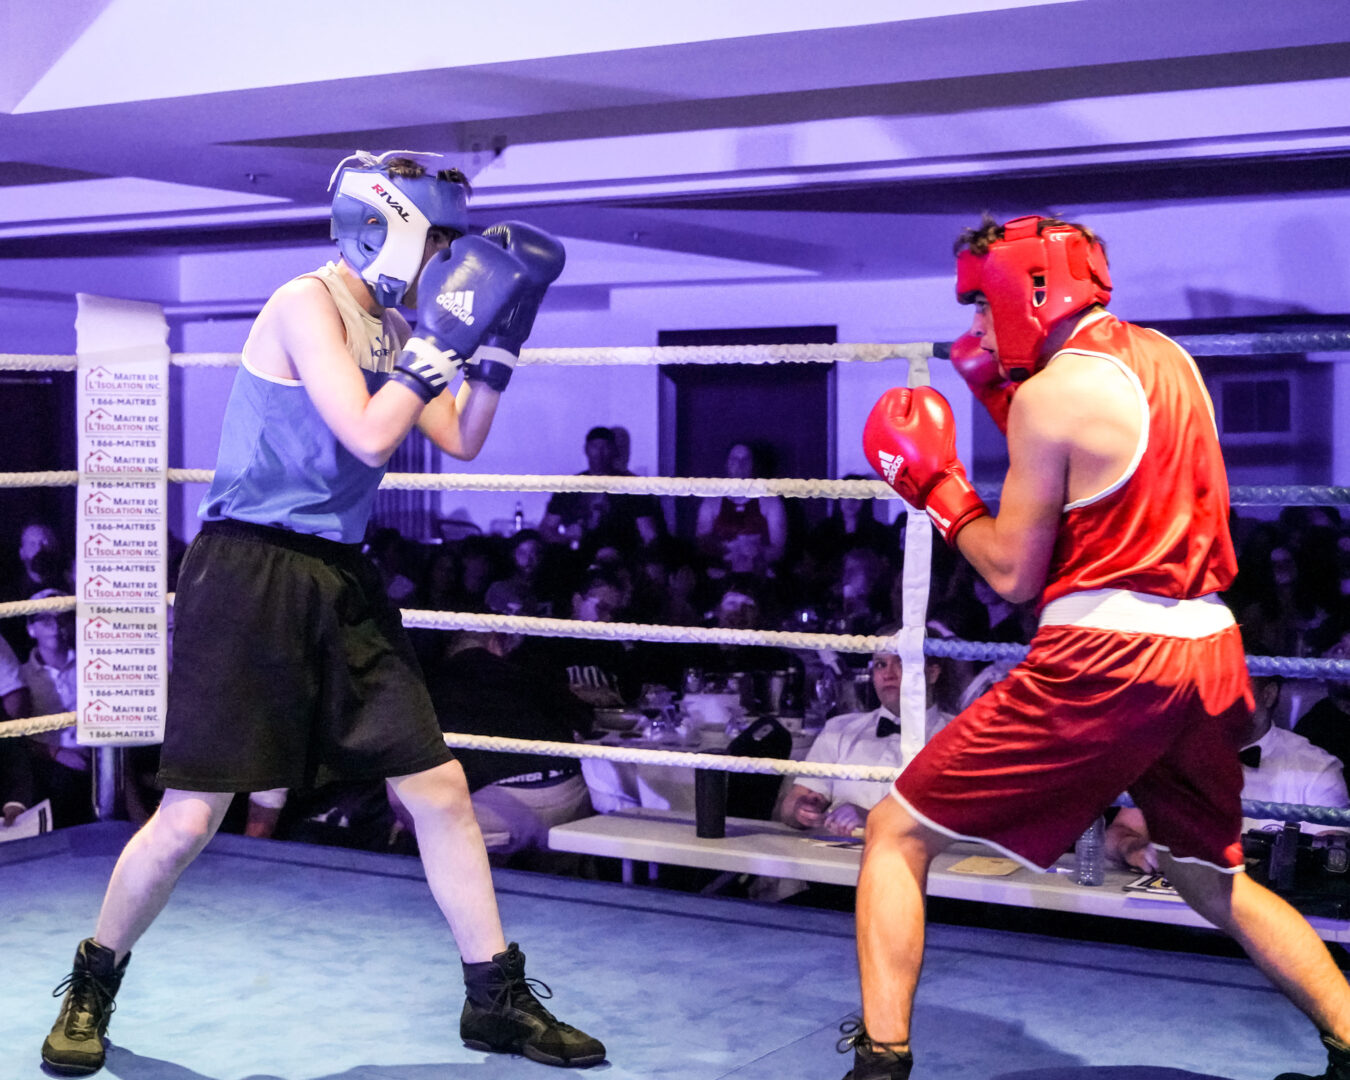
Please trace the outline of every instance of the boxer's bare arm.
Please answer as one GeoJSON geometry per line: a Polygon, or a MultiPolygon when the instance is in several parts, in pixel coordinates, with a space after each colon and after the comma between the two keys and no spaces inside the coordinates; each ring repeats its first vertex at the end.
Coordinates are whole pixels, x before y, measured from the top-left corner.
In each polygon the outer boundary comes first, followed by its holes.
{"type": "Polygon", "coordinates": [[[370,396],[360,368],[353,362],[346,348],[344,327],[326,288],[318,281],[302,278],[283,285],[268,302],[249,340],[250,363],[265,374],[286,378],[299,378],[321,417],[341,442],[356,458],[373,467],[384,463],[409,432],[422,409],[422,399],[401,384],[389,384],[370,396]]]}
{"type": "Polygon", "coordinates": [[[418,428],[443,451],[459,460],[472,460],[482,448],[491,426],[501,394],[482,382],[464,381],[456,394],[442,393],[425,407],[418,421],[418,428]]]}
{"type": "Polygon", "coordinates": [[[1035,599],[1043,589],[1064,505],[1105,490],[1125,473],[1137,448],[1143,412],[1129,380],[1108,360],[1067,352],[1020,387],[1009,413],[1008,439],[1010,467],[1003,486],[998,516],[973,521],[957,536],[960,551],[1000,595],[1014,603],[1035,599]]]}

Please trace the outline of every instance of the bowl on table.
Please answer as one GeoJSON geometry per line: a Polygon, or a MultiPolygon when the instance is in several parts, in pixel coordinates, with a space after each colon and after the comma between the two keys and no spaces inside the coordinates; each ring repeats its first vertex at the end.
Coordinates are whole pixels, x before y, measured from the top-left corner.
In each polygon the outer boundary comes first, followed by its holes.
{"type": "Polygon", "coordinates": [[[744,711],[739,694],[733,693],[686,693],[681,700],[681,708],[689,718],[692,727],[724,729],[729,721],[743,715],[744,711]]]}
{"type": "Polygon", "coordinates": [[[595,727],[600,730],[618,732],[625,732],[632,731],[643,718],[640,712],[628,709],[603,707],[594,709],[595,727]]]}

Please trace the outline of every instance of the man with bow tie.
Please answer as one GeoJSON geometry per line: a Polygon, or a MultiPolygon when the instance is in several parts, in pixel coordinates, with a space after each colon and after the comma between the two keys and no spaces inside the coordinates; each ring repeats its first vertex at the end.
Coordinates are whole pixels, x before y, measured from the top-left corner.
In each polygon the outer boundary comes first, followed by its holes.
{"type": "MultiPolygon", "coordinates": [[[[1244,800],[1342,808],[1350,807],[1350,796],[1337,759],[1302,736],[1273,723],[1283,683],[1280,676],[1251,678],[1256,703],[1241,754],[1244,781],[1241,795],[1244,800]]],[[[1156,873],[1160,865],[1141,813],[1135,808],[1122,808],[1106,831],[1107,856],[1143,872],[1156,873]]],[[[1267,819],[1243,818],[1243,830],[1271,828],[1279,830],[1284,823],[1267,819]]],[[[1299,827],[1308,832],[1332,831],[1327,827],[1304,823],[1299,827]]]]}
{"type": "MultiPolygon", "coordinates": [[[[901,748],[899,713],[902,666],[897,654],[881,651],[873,656],[870,664],[871,680],[881,706],[871,711],[842,714],[829,719],[807,754],[807,761],[867,765],[891,765],[900,770],[906,765],[901,748]]],[[[791,826],[845,836],[862,827],[869,810],[885,796],[890,786],[888,782],[796,777],[781,803],[778,818],[791,826]]],[[[940,711],[933,699],[933,691],[942,671],[940,661],[929,657],[925,668],[928,693],[925,740],[929,739],[951,719],[951,715],[940,711]]],[[[897,631],[898,625],[880,629],[877,634],[889,636],[897,631]]]]}

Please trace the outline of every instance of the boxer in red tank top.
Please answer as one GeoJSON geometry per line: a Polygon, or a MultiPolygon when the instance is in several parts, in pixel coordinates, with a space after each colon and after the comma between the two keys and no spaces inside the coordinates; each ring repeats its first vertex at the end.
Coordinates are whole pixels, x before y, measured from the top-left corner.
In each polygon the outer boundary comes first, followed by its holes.
{"type": "Polygon", "coordinates": [[[929,387],[889,390],[867,418],[863,446],[874,468],[909,502],[926,510],[940,532],[1002,596],[1013,602],[1037,601],[1040,623],[1025,661],[932,739],[870,815],[856,910],[864,1021],[851,1036],[855,1065],[846,1080],[903,1080],[910,1075],[909,1027],[923,950],[923,892],[929,863],[955,839],[979,839],[1028,866],[1047,869],[1115,797],[1127,791],[1145,815],[1168,877],[1191,907],[1236,938],[1266,975],[1319,1027],[1329,1051],[1328,1079],[1350,1080],[1350,989],[1317,935],[1292,907],[1242,874],[1239,745],[1253,704],[1238,627],[1217,594],[1231,583],[1237,567],[1227,526],[1228,488],[1210,400],[1192,358],[1163,335],[1116,320],[1106,310],[1111,284],[1103,245],[1086,227],[1031,216],[967,231],[958,243],[957,299],[976,308],[970,333],[952,346],[953,363],[1008,438],[1010,464],[997,516],[991,516],[956,457],[954,420],[945,400],[929,387]]]}

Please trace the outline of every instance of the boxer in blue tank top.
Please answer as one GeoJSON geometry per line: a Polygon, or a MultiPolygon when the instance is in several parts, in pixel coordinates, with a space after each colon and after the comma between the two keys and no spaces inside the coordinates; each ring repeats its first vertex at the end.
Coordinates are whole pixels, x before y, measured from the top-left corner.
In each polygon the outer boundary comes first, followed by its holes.
{"type": "Polygon", "coordinates": [[[475,1049],[522,1054],[547,1064],[585,1066],[604,1060],[604,1045],[546,1011],[524,981],[524,954],[503,935],[486,854],[461,766],[446,748],[412,648],[374,567],[358,550],[387,461],[414,425],[453,458],[472,459],[482,446],[546,289],[564,267],[563,247],[549,235],[517,221],[468,235],[466,179],[454,169],[431,174],[413,158],[361,154],[338,165],[332,220],[340,259],[278,288],[254,322],[225,412],[216,473],[199,511],[204,523],[182,562],[175,606],[175,648],[160,776],[166,791],[158,809],[125,848],[112,875],[93,937],[80,942],[60,1014],[41,1050],[48,1069],[68,1076],[94,1073],[104,1063],[103,1039],[131,949],[167,901],[179,876],[217,830],[236,792],[294,788],[330,778],[384,779],[413,816],[428,882],[455,936],[467,985],[459,1038],[475,1049]],[[395,307],[402,304],[419,314],[416,335],[395,307]]]}

